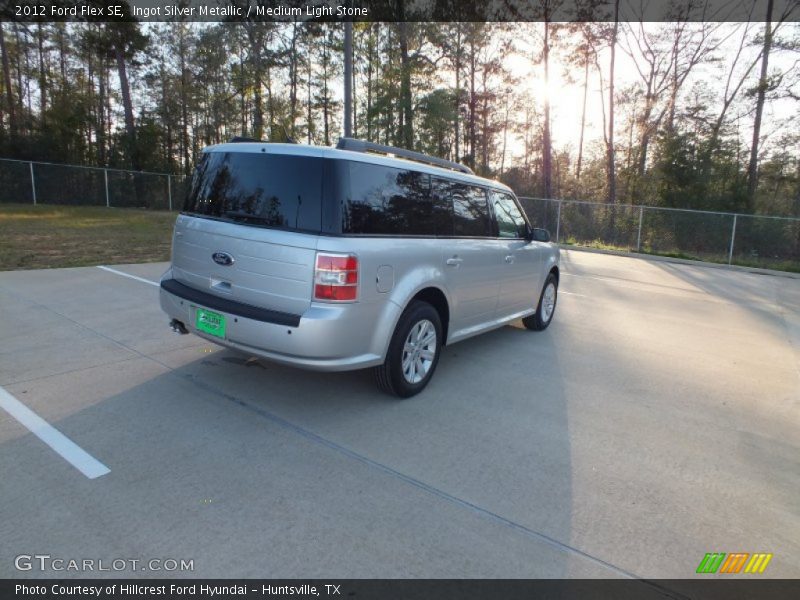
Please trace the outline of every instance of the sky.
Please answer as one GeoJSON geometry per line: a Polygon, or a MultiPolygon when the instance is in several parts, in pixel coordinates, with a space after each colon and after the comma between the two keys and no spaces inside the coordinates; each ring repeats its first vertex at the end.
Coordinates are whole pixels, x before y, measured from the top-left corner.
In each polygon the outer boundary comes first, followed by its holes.
{"type": "MultiPolygon", "coordinates": [[[[555,42],[551,56],[550,79],[549,86],[545,87],[543,68],[520,51],[507,59],[506,66],[520,79],[522,87],[527,89],[542,103],[542,90],[548,89],[551,105],[551,126],[554,148],[570,147],[577,150],[580,133],[580,119],[583,97],[583,72],[572,70],[574,82],[569,82],[565,72],[564,47],[555,42]]],[[[730,65],[736,53],[746,24],[722,23],[716,33],[717,37],[724,40],[715,54],[720,60],[712,64],[698,67],[682,88],[683,94],[688,94],[698,82],[703,81],[718,93],[722,93],[730,65]]],[[[603,117],[600,99],[600,82],[596,72],[590,67],[589,91],[587,101],[585,143],[599,148],[603,138],[603,117]]],[[[785,127],[783,119],[792,116],[800,121],[800,103],[790,100],[766,103],[761,132],[767,136],[767,147],[785,127]]],[[[641,80],[633,59],[622,48],[626,27],[623,23],[620,35],[621,43],[616,52],[616,89],[620,90],[632,84],[639,84],[641,80]]],[[[800,56],[774,50],[770,56],[770,72],[800,68],[797,63],[800,56]]],[[[743,64],[756,59],[759,47],[747,47],[738,61],[743,64]]],[[[742,139],[749,140],[752,136],[752,115],[743,119],[742,139]]],[[[782,35],[800,34],[800,23],[785,23],[782,35]]],[[[512,155],[520,156],[523,149],[521,140],[509,140],[512,155]]],[[[750,27],[750,37],[763,34],[763,23],[752,23],[750,27]]],[[[750,110],[755,101],[747,98],[741,106],[735,106],[730,110],[750,110]]],[[[607,72],[610,54],[606,51],[601,57],[601,64],[607,72]]],[[[647,23],[644,30],[651,32],[664,25],[663,23],[647,23]]],[[[622,135],[624,123],[617,118],[617,136],[622,135]]],[[[758,75],[758,67],[751,73],[755,79],[758,75]]],[[[794,126],[800,129],[800,123],[796,122],[794,126]]],[[[532,24],[543,28],[545,24],[532,24]]],[[[604,93],[607,104],[607,89],[604,93]]]]}

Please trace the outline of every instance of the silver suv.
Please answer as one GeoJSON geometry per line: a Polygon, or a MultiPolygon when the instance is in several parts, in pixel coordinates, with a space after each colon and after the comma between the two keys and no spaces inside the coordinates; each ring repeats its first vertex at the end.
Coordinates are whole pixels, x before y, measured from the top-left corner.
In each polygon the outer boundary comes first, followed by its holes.
{"type": "Polygon", "coordinates": [[[476,176],[465,166],[417,153],[346,138],[335,148],[236,140],[207,148],[197,165],[184,208],[174,227],[171,266],[161,279],[160,302],[175,331],[194,334],[236,350],[293,366],[328,371],[374,368],[380,389],[405,398],[422,391],[434,373],[442,347],[501,326],[520,317],[528,329],[543,330],[550,324],[555,310],[559,277],[559,251],[545,230],[532,228],[510,187],[476,176]]]}

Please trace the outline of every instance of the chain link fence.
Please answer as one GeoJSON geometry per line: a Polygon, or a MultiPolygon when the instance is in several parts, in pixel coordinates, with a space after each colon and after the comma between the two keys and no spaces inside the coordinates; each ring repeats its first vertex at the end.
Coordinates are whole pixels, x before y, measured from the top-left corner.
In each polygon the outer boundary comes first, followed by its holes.
{"type": "Polygon", "coordinates": [[[632,205],[613,205],[572,200],[556,200],[522,197],[521,202],[533,224],[549,230],[554,241],[564,244],[660,255],[706,261],[800,272],[800,218],[764,216],[632,205]]]}
{"type": "MultiPolygon", "coordinates": [[[[668,256],[723,263],[778,269],[800,272],[800,218],[778,217],[631,205],[615,205],[573,200],[555,200],[521,197],[521,201],[534,226],[549,229],[556,243],[668,256]]],[[[4,159],[0,159],[0,203],[100,206],[165,210],[179,210],[183,203],[185,184],[184,178],[170,174],[4,159]]]]}
{"type": "Polygon", "coordinates": [[[170,174],[134,171],[99,167],[88,167],[41,162],[0,159],[0,203],[14,203],[60,205],[76,205],[173,210],[180,209],[183,197],[183,179],[170,174]]]}

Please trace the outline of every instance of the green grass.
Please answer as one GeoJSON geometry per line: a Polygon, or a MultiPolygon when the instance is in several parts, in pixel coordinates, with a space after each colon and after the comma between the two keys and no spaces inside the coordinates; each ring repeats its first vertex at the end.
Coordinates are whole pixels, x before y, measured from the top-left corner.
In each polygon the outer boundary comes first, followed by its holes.
{"type": "Polygon", "coordinates": [[[172,229],[177,214],[163,211],[77,206],[0,204],[0,270],[34,269],[165,261],[169,259],[172,229]]]}

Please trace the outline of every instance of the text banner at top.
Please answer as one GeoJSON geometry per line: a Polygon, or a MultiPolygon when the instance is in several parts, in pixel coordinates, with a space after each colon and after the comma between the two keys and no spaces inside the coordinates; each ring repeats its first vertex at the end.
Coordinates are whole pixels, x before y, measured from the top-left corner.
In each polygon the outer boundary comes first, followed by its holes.
{"type": "MultiPolygon", "coordinates": [[[[79,22],[83,21],[196,22],[313,22],[348,21],[381,22],[401,21],[416,22],[514,22],[529,21],[574,22],[588,21],[655,22],[686,21],[725,22],[766,21],[770,0],[687,0],[631,2],[623,0],[7,0],[8,4],[2,10],[2,20],[27,22],[44,21],[79,22]]],[[[771,21],[800,21],[800,0],[772,0],[771,21]]]]}

